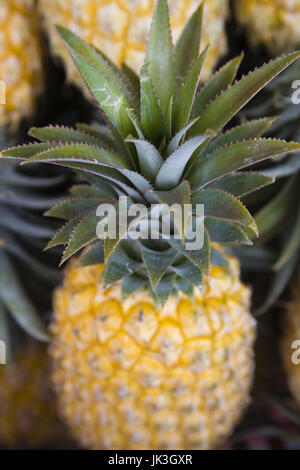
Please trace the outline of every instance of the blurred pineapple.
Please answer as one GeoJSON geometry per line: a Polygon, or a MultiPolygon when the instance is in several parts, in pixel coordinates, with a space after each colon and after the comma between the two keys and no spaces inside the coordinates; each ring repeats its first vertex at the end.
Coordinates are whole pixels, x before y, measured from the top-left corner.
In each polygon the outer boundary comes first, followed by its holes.
{"type": "Polygon", "coordinates": [[[239,22],[247,27],[249,37],[254,44],[263,43],[270,51],[273,55],[294,49],[300,44],[300,30],[299,26],[300,20],[300,0],[234,0],[235,11],[239,22]]]}
{"type": "Polygon", "coordinates": [[[291,303],[289,304],[287,314],[285,318],[285,332],[282,343],[282,357],[288,379],[289,387],[296,401],[300,404],[300,363],[296,363],[300,360],[300,345],[299,347],[300,336],[300,276],[294,286],[294,292],[291,303]],[[296,355],[294,363],[293,361],[293,355],[296,355]]]}
{"type": "Polygon", "coordinates": [[[10,448],[35,448],[41,446],[54,437],[59,429],[55,407],[53,407],[53,397],[49,385],[47,369],[48,360],[45,345],[32,340],[27,340],[17,347],[13,361],[5,365],[0,365],[0,444],[10,448]]]}
{"type": "Polygon", "coordinates": [[[30,117],[34,111],[37,97],[42,90],[42,73],[41,48],[38,19],[35,0],[0,0],[0,79],[5,83],[6,89],[6,105],[0,107],[0,127],[4,126],[14,130],[17,128],[21,120],[25,117],[30,117]]]}
{"type": "MultiPolygon", "coordinates": [[[[60,38],[55,29],[55,24],[61,25],[71,30],[82,38],[102,51],[119,66],[124,62],[138,73],[143,64],[147,39],[156,0],[71,0],[67,2],[63,0],[40,0],[39,4],[49,34],[53,55],[62,58],[66,66],[68,78],[82,88],[83,86],[80,76],[60,38]]],[[[211,47],[202,74],[202,79],[207,79],[221,56],[226,52],[227,46],[225,34],[225,22],[228,10],[228,0],[206,0],[204,14],[204,29],[202,37],[202,44],[206,45],[210,41],[211,47]]],[[[171,16],[171,22],[174,40],[177,40],[187,20],[200,4],[200,0],[170,0],[169,4],[171,16]]]]}

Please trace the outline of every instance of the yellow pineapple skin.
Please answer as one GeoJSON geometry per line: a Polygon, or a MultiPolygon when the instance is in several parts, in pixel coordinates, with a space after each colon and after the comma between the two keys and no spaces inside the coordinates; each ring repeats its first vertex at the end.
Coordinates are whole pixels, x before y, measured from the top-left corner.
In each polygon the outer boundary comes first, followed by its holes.
{"type": "Polygon", "coordinates": [[[0,0],[0,80],[4,81],[6,88],[6,104],[0,107],[0,127],[7,127],[14,132],[22,119],[29,117],[35,112],[36,99],[43,89],[42,55],[38,17],[36,10],[35,0],[0,0]]]}
{"type": "Polygon", "coordinates": [[[263,43],[270,51],[273,55],[289,51],[300,45],[300,0],[234,0],[235,10],[239,21],[248,28],[248,35],[254,44],[263,43]]]}
{"type": "Polygon", "coordinates": [[[205,279],[204,290],[195,289],[195,303],[182,293],[178,298],[170,297],[163,308],[156,308],[147,290],[140,290],[121,303],[121,288],[119,283],[104,291],[101,278],[103,265],[75,269],[74,262],[67,268],[64,285],[55,292],[54,305],[55,314],[52,326],[53,339],[50,349],[53,369],[52,382],[57,395],[60,412],[75,437],[84,447],[94,449],[210,449],[219,445],[231,432],[248,403],[254,368],[253,347],[255,336],[255,321],[249,312],[250,290],[241,283],[239,276],[239,266],[236,260],[230,258],[230,269],[212,267],[210,279],[205,279]]]}
{"type": "MultiPolygon", "coordinates": [[[[53,55],[61,58],[66,66],[68,79],[83,88],[82,80],[55,29],[55,24],[61,25],[78,34],[81,38],[95,46],[102,51],[114,62],[119,66],[125,62],[138,73],[144,61],[147,40],[155,5],[157,0],[40,0],[40,9],[45,21],[45,25],[49,34],[53,55]]],[[[227,49],[227,45],[225,33],[225,23],[228,11],[228,0],[206,0],[205,6],[203,36],[202,43],[203,48],[210,41],[211,47],[202,72],[202,80],[207,79],[217,62],[227,49]]],[[[186,22],[199,5],[200,0],[169,0],[171,23],[174,40],[177,40],[186,22]]]]}
{"type": "Polygon", "coordinates": [[[289,387],[296,401],[300,404],[300,364],[294,364],[292,360],[292,355],[297,351],[291,347],[295,341],[300,341],[300,276],[299,276],[293,293],[292,300],[288,307],[287,313],[284,319],[284,323],[285,333],[281,345],[282,357],[288,380],[289,387]]]}
{"type": "Polygon", "coordinates": [[[49,377],[49,360],[47,356],[47,346],[31,341],[26,341],[24,345],[20,346],[16,351],[13,361],[6,365],[0,365],[0,445],[10,448],[36,448],[44,444],[56,434],[57,429],[57,416],[53,402],[53,395],[50,388],[49,377]]]}

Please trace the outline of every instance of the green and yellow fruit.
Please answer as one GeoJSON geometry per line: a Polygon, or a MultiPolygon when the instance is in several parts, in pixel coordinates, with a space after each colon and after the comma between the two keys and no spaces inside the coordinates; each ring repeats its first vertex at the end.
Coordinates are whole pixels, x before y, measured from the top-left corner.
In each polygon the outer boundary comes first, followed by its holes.
{"type": "Polygon", "coordinates": [[[36,10],[36,4],[35,0],[16,0],[12,1],[0,0],[0,80],[4,81],[6,88],[6,104],[0,107],[0,125],[15,130],[22,119],[31,116],[35,110],[36,100],[43,88],[41,48],[38,16],[36,10]]]}
{"type": "MultiPolygon", "coordinates": [[[[69,57],[62,41],[55,29],[56,24],[64,26],[77,34],[82,38],[102,51],[118,66],[125,62],[138,73],[144,61],[146,45],[155,4],[155,0],[74,0],[67,1],[63,0],[40,0],[40,10],[45,19],[45,23],[50,39],[53,54],[63,59],[66,66],[68,78],[82,88],[82,81],[78,72],[69,57]]],[[[203,46],[210,42],[211,47],[203,72],[202,79],[207,78],[222,55],[226,53],[227,47],[225,32],[225,23],[228,11],[228,0],[207,0],[204,18],[205,29],[202,40],[203,46]]],[[[199,5],[199,0],[169,0],[171,22],[174,38],[178,38],[187,20],[199,5]]]]}
{"type": "Polygon", "coordinates": [[[64,283],[55,296],[55,314],[52,324],[53,382],[64,418],[79,441],[86,447],[95,449],[186,448],[214,448],[232,431],[249,399],[253,367],[253,345],[255,325],[250,313],[249,289],[240,282],[238,262],[224,251],[226,245],[249,244],[258,234],[254,220],[239,198],[273,182],[273,178],[257,172],[239,171],[270,157],[300,150],[300,144],[260,138],[273,122],[272,118],[250,121],[223,133],[223,128],[255,94],[299,56],[299,52],[275,60],[233,84],[241,59],[237,57],[223,66],[199,92],[198,85],[207,50],[199,52],[202,6],[193,14],[173,49],[166,0],[158,0],[150,33],[145,61],[140,77],[127,68],[120,70],[101,52],[96,50],[63,27],[57,28],[110,126],[106,129],[80,124],[74,129],[51,126],[31,129],[30,135],[41,142],[1,152],[5,158],[19,158],[31,162],[55,163],[74,169],[86,183],[72,187],[71,197],[53,207],[47,214],[67,221],[47,247],[65,245],[64,262],[86,247],[78,262],[67,269],[64,283]],[[187,227],[174,217],[170,237],[165,237],[160,224],[156,225],[158,237],[153,240],[151,223],[165,204],[192,207],[192,225],[198,234],[203,234],[203,244],[190,246],[187,227]],[[100,231],[98,206],[104,203],[117,207],[125,198],[128,209],[133,209],[133,203],[143,204],[144,215],[134,212],[128,228],[121,225],[115,236],[100,231]],[[204,205],[205,217],[194,217],[198,204],[204,205]],[[147,239],[133,237],[134,228],[141,230],[147,239]]]}
{"type": "Polygon", "coordinates": [[[6,365],[0,365],[0,445],[11,448],[36,448],[48,442],[55,437],[55,431],[57,431],[57,417],[55,409],[53,405],[53,396],[50,389],[49,378],[49,363],[45,346],[33,341],[26,341],[24,345],[17,348],[13,362],[6,365]]]}
{"type": "Polygon", "coordinates": [[[120,282],[107,290],[103,290],[103,281],[98,280],[104,266],[77,268],[73,264],[68,269],[63,287],[55,293],[55,316],[52,328],[54,336],[51,351],[54,366],[53,381],[62,414],[71,427],[76,438],[88,448],[125,449],[204,449],[214,447],[230,433],[248,402],[253,373],[253,348],[255,323],[250,313],[250,290],[240,283],[238,262],[230,259],[230,269],[212,267],[211,278],[205,279],[203,292],[195,288],[195,303],[183,294],[177,299],[171,296],[163,308],[156,308],[152,298],[146,289],[139,290],[122,303],[120,282]]]}
{"type": "Polygon", "coordinates": [[[269,50],[272,54],[285,52],[296,48],[300,43],[300,31],[299,27],[300,17],[300,0],[234,0],[235,9],[239,22],[248,28],[248,34],[251,41],[256,44],[263,43],[269,50]]]}

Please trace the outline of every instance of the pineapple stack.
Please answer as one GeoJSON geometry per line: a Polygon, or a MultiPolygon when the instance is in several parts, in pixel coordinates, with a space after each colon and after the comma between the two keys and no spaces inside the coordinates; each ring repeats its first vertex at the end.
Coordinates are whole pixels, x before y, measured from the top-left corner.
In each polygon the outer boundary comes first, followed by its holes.
{"type": "Polygon", "coordinates": [[[43,88],[42,57],[38,16],[36,10],[36,4],[35,0],[16,0],[12,1],[4,0],[0,0],[0,79],[5,83],[6,91],[6,102],[5,106],[0,106],[0,127],[8,128],[12,131],[16,130],[21,120],[31,116],[35,110],[36,100],[43,88]]]}
{"type": "MultiPolygon", "coordinates": [[[[78,72],[71,61],[61,40],[55,28],[56,23],[69,29],[97,48],[102,50],[116,65],[121,66],[124,62],[138,73],[144,61],[146,44],[156,0],[72,0],[68,1],[62,0],[39,0],[40,10],[45,20],[45,25],[49,35],[53,55],[61,58],[66,66],[68,78],[82,88],[82,81],[78,72]]],[[[205,29],[202,39],[203,45],[211,42],[211,48],[202,75],[202,79],[207,79],[221,56],[226,52],[227,48],[225,33],[225,22],[228,11],[228,0],[207,0],[204,16],[205,29]]],[[[187,20],[199,5],[200,0],[169,0],[171,24],[175,39],[178,38],[187,20]]],[[[84,87],[86,94],[90,96],[84,87]]]]}
{"type": "Polygon", "coordinates": [[[273,178],[257,172],[239,171],[270,157],[300,151],[300,143],[260,138],[272,123],[272,118],[250,121],[224,132],[223,128],[253,96],[300,55],[296,53],[275,60],[233,84],[242,57],[231,60],[197,93],[201,72],[208,50],[199,52],[202,6],[195,11],[173,48],[166,0],[159,0],[156,7],[144,64],[139,78],[129,67],[119,71],[107,57],[63,27],[58,30],[92,94],[101,108],[109,124],[108,130],[79,124],[76,129],[54,127],[32,128],[30,134],[41,142],[1,152],[7,158],[62,165],[71,168],[86,182],[72,188],[71,197],[54,206],[47,214],[67,221],[47,246],[66,245],[62,263],[86,247],[79,259],[72,261],[66,271],[64,284],[55,294],[51,352],[53,364],[53,381],[62,415],[79,441],[86,447],[95,449],[214,448],[231,432],[248,401],[253,371],[253,345],[256,324],[250,313],[250,290],[240,282],[238,262],[223,249],[240,243],[251,244],[250,238],[257,237],[257,225],[239,198],[273,182],[273,178]],[[204,233],[203,248],[188,248],[185,226],[174,219],[172,235],[165,239],[159,228],[158,239],[138,240],[131,236],[133,228],[149,233],[149,218],[164,204],[205,204],[205,219],[193,217],[193,224],[204,233]],[[95,211],[102,202],[117,205],[121,196],[126,196],[129,209],[135,202],[146,206],[146,215],[130,217],[130,227],[102,240],[96,229],[101,220],[95,211]]]}
{"type": "Polygon", "coordinates": [[[268,48],[272,55],[275,53],[280,53],[295,49],[300,43],[300,30],[299,26],[300,18],[300,0],[233,0],[238,21],[248,29],[249,37],[254,44],[262,43],[268,48]]]}

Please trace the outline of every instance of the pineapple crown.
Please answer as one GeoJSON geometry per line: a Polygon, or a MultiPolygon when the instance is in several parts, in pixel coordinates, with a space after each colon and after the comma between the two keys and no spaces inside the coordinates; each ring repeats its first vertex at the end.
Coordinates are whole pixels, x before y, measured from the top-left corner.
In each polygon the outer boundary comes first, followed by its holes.
{"type": "MultiPolygon", "coordinates": [[[[94,127],[80,123],[76,129],[56,127],[32,128],[29,134],[42,142],[10,149],[2,153],[2,157],[55,164],[71,168],[88,183],[72,187],[70,199],[61,202],[46,213],[68,221],[47,246],[66,245],[62,263],[86,246],[92,247],[80,257],[79,266],[105,262],[104,283],[106,287],[122,279],[123,299],[143,286],[147,286],[158,304],[163,304],[171,294],[181,291],[192,297],[194,285],[200,286],[203,274],[208,275],[210,265],[228,266],[227,260],[219,245],[251,244],[251,238],[257,237],[257,227],[253,218],[240,200],[247,194],[273,182],[274,178],[257,172],[240,171],[251,165],[273,156],[300,150],[299,144],[278,140],[260,138],[275,119],[269,118],[246,122],[239,126],[223,132],[225,126],[253,96],[300,55],[296,52],[274,60],[238,81],[233,82],[243,56],[230,60],[199,91],[199,77],[209,46],[199,53],[203,8],[202,4],[190,18],[174,49],[172,43],[167,0],[158,0],[151,28],[145,61],[139,77],[125,64],[119,70],[105,55],[64,28],[58,27],[59,32],[106,120],[108,127],[94,127]],[[201,250],[188,250],[183,240],[131,240],[123,232],[113,239],[108,237],[103,243],[97,239],[96,229],[99,219],[95,212],[100,203],[110,201],[115,204],[125,194],[132,203],[142,203],[149,207],[154,204],[204,204],[205,211],[204,230],[204,244],[201,250]]],[[[139,222],[138,217],[131,220],[131,226],[139,222]]]]}
{"type": "MultiPolygon", "coordinates": [[[[261,269],[270,269],[272,273],[270,287],[263,303],[257,311],[258,315],[264,313],[274,304],[286,287],[300,259],[300,152],[292,154],[288,152],[272,159],[260,171],[265,175],[276,179],[274,190],[275,196],[264,201],[264,194],[260,198],[262,207],[254,217],[260,234],[260,239],[256,242],[256,246],[250,250],[239,250],[240,254],[244,256],[245,267],[251,267],[251,258],[256,252],[260,259],[261,269]]],[[[280,118],[276,120],[268,130],[268,136],[300,140],[299,126],[300,122],[300,116],[298,80],[300,68],[297,62],[267,86],[257,102],[244,114],[248,117],[260,117],[264,114],[281,114],[280,118]]],[[[253,269],[258,269],[257,265],[252,264],[253,269]]]]}
{"type": "MultiPolygon", "coordinates": [[[[34,170],[30,174],[15,163],[2,160],[0,164],[0,245],[0,339],[4,340],[9,353],[11,331],[8,313],[21,328],[31,336],[39,340],[46,341],[48,337],[47,330],[38,312],[37,299],[34,294],[38,283],[39,291],[43,293],[43,299],[47,299],[49,287],[54,287],[61,279],[55,268],[55,263],[58,259],[56,254],[46,256],[41,254],[44,242],[52,236],[55,229],[51,220],[46,225],[42,215],[45,210],[59,201],[58,193],[63,194],[65,177],[54,172],[44,175],[41,167],[34,170]]],[[[38,302],[39,308],[45,307],[43,302],[38,302]]]]}

